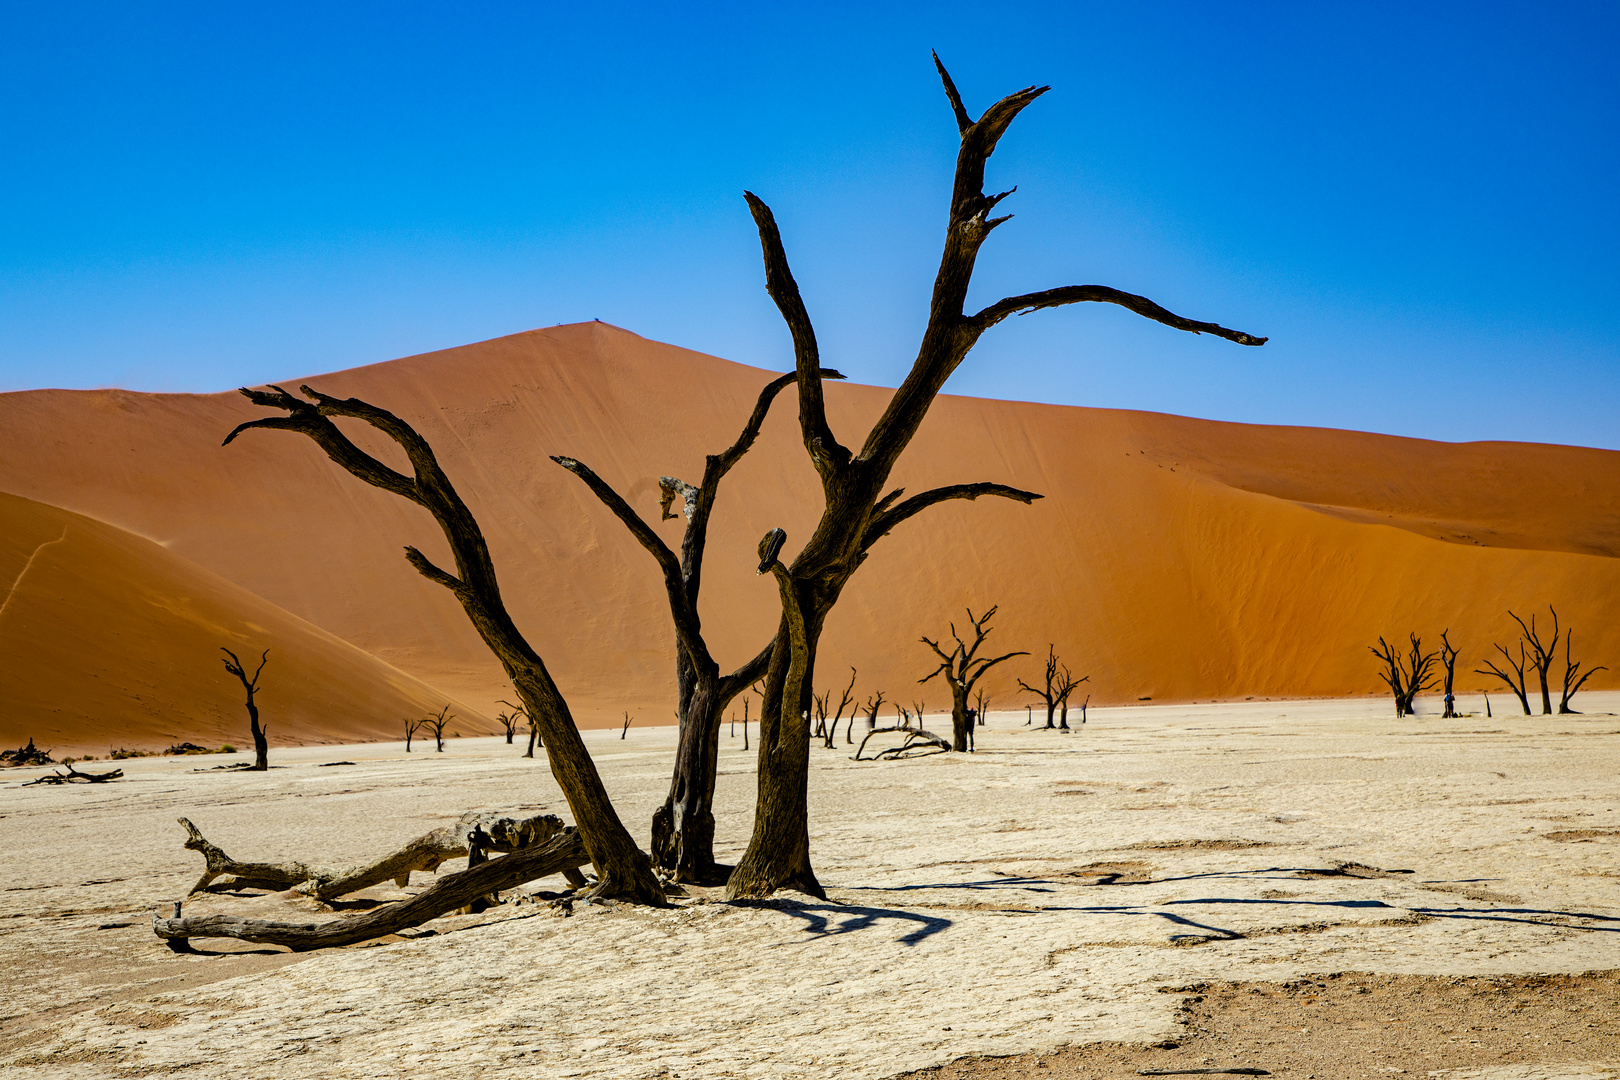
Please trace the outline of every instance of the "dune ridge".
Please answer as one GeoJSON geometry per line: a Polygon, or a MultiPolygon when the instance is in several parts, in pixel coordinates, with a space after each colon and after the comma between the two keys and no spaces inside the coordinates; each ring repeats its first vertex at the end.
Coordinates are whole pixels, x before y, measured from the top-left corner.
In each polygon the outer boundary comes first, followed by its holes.
{"type": "MultiPolygon", "coordinates": [[[[1460,689],[1491,686],[1471,670],[1512,627],[1504,612],[1557,609],[1576,630],[1576,657],[1620,669],[1620,629],[1609,616],[1620,591],[1620,453],[1540,444],[1448,444],[1350,432],[1234,424],[1124,411],[948,397],[939,399],[894,477],[906,489],[977,480],[1001,481],[1045,494],[1033,507],[992,499],[946,505],[909,522],[879,543],[829,621],[817,682],[843,682],[857,665],[857,690],[944,707],[935,687],[916,687],[929,655],[917,637],[942,633],[965,606],[1001,605],[994,643],[1040,654],[1054,641],[1097,702],[1348,695],[1379,690],[1367,643],[1414,628],[1432,640],[1446,627],[1464,651],[1460,689]]],[[[657,519],[657,476],[698,477],[704,455],[730,444],[769,373],[591,323],[545,329],[287,383],[361,397],[405,416],[428,438],[487,532],[507,601],[586,726],[614,723],[626,708],[643,724],[673,719],[672,636],[654,563],[576,480],[546,458],[561,453],[586,461],[650,520],[657,519]]],[[[146,538],[413,676],[486,711],[509,687],[453,600],[404,564],[405,543],[441,559],[444,542],[426,512],[342,475],[306,438],[254,431],[221,449],[224,433],[260,413],[237,394],[144,394],[113,390],[0,394],[0,488],[90,516],[146,538]]],[[[710,544],[701,614],[721,663],[742,661],[768,639],[777,617],[773,587],[753,574],[753,547],[768,527],[786,528],[790,556],[817,519],[820,488],[797,440],[790,390],[777,404],[758,444],[722,487],[710,544]]],[[[844,442],[856,445],[890,394],[880,387],[828,384],[829,420],[844,442]]],[[[1035,675],[1035,659],[998,667],[989,686],[999,708],[1018,703],[1012,679],[1035,675]]],[[[402,466],[395,449],[357,431],[361,444],[402,466]]],[[[1589,688],[1620,687],[1614,671],[1596,675],[1589,688]]],[[[655,526],[674,546],[680,521],[655,526]]]]}

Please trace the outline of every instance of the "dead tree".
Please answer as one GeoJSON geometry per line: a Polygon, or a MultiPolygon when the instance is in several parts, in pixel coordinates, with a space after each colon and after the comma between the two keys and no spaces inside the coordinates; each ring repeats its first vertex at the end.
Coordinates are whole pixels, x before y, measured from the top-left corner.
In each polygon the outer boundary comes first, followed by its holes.
{"type": "Polygon", "coordinates": [[[759,570],[776,578],[782,611],[768,667],[761,724],[756,811],[750,843],[727,885],[728,898],[763,897],[785,887],[823,896],[809,856],[806,792],[809,754],[801,725],[819,641],[827,616],[877,539],[925,509],[948,500],[995,496],[1031,503],[1038,495],[998,483],[956,484],[902,498],[903,491],[889,489],[890,475],[947,379],[985,332],[1011,315],[1086,301],[1112,303],[1180,330],[1212,334],[1246,345],[1262,345],[1265,339],[1176,315],[1145,298],[1101,285],[1070,286],[1008,297],[970,314],[965,306],[979,248],[1006,218],[989,214],[1010,192],[987,196],[983,192],[986,163],[1015,117],[1048,88],[1035,86],[1007,96],[973,120],[937,57],[936,64],[959,129],[960,144],[944,244],[919,350],[911,369],[857,451],[842,445],[827,422],[817,341],[771,209],[751,192],[745,194],[761,240],[767,289],[789,329],[794,346],[800,432],[805,450],[821,481],[825,508],[818,523],[789,565],[762,549],[759,570]]]}
{"type": "Polygon", "coordinates": [[[979,678],[992,667],[1014,657],[1029,654],[1020,650],[991,658],[976,655],[991,631],[989,623],[999,606],[993,606],[980,617],[975,617],[969,608],[967,614],[972,640],[970,645],[958,632],[953,621],[950,625],[954,647],[947,651],[936,641],[924,637],[920,640],[932,649],[941,661],[937,668],[918,682],[925,683],[937,676],[942,676],[952,695],[952,751],[965,752],[972,750],[972,720],[969,699],[979,678]]]}
{"type": "MultiPolygon", "coordinates": [[[[846,743],[852,744],[852,728],[855,716],[854,700],[852,693],[857,674],[856,668],[851,665],[851,678],[848,685],[841,692],[840,700],[827,733],[825,745],[829,749],[833,747],[838,721],[842,719],[846,708],[850,710],[846,732],[846,743]]],[[[830,690],[826,696],[830,701],[830,690]]]]}
{"type": "Polygon", "coordinates": [[[1525,668],[1527,661],[1525,645],[1521,638],[1519,645],[1519,655],[1516,661],[1507,648],[1498,643],[1493,646],[1503,657],[1507,671],[1498,667],[1491,658],[1484,661],[1486,668],[1476,670],[1477,674],[1494,676],[1505,682],[1520,702],[1524,715],[1529,716],[1531,712],[1527,694],[1525,668]]]}
{"type": "Polygon", "coordinates": [[[879,691],[869,697],[862,707],[866,711],[867,723],[867,728],[869,732],[876,729],[879,711],[885,700],[885,692],[879,691]]]}
{"type": "Polygon", "coordinates": [[[528,745],[524,757],[533,758],[536,745],[544,745],[539,743],[539,728],[533,718],[528,716],[521,706],[501,698],[497,703],[507,707],[516,718],[522,719],[526,722],[528,733],[528,745]]]}
{"type": "Polygon", "coordinates": [[[628,728],[634,720],[627,710],[623,712],[624,722],[621,731],[621,741],[625,740],[627,736],[628,728]]]}
{"type": "Polygon", "coordinates": [[[19,786],[54,785],[70,783],[101,783],[119,779],[123,777],[122,769],[115,769],[101,773],[81,772],[75,769],[71,763],[64,763],[67,773],[55,772],[41,776],[19,786]]]}
{"type": "Polygon", "coordinates": [[[1395,702],[1397,718],[1415,714],[1414,703],[1416,695],[1434,685],[1431,669],[1437,657],[1437,653],[1424,653],[1421,648],[1421,638],[1412,632],[1409,636],[1409,651],[1403,655],[1380,635],[1377,646],[1369,646],[1369,650],[1382,661],[1383,668],[1378,675],[1389,687],[1395,702]]]}
{"type": "Polygon", "coordinates": [[[1459,652],[1451,645],[1448,638],[1449,628],[1441,633],[1442,644],[1440,657],[1443,673],[1444,697],[1444,707],[1443,718],[1453,718],[1458,715],[1455,708],[1455,668],[1459,652]]]}
{"type": "Polygon", "coordinates": [[[597,894],[661,906],[666,902],[649,860],[620,821],[565,701],[541,658],[516,627],[506,609],[484,535],[425,440],[408,423],[389,412],[358,399],[337,399],[303,386],[306,402],[275,386],[270,391],[242,390],[256,406],[283,410],[287,414],[239,424],[226,438],[227,445],[245,430],[263,428],[293,431],[309,437],[338,465],[366,483],[420,505],[434,516],[452,552],[457,573],[452,574],[431,563],[416,547],[406,547],[406,558],[417,571],[452,593],[515,687],[526,714],[537,722],[547,744],[549,765],[578,825],[582,843],[598,873],[597,894]],[[358,448],[332,422],[333,417],[362,420],[395,442],[409,458],[412,475],[399,472],[358,448]]]}
{"type": "Polygon", "coordinates": [[[1062,664],[1055,654],[1055,645],[1049,644],[1049,653],[1044,669],[1042,686],[1038,688],[1027,683],[1021,679],[1017,680],[1020,688],[1041,698],[1046,708],[1046,725],[1042,730],[1069,730],[1066,719],[1068,698],[1076,687],[1089,679],[1089,675],[1076,680],[1067,666],[1062,664]],[[1063,711],[1061,727],[1055,724],[1060,707],[1063,711]]]}
{"type": "Polygon", "coordinates": [[[1591,675],[1599,671],[1607,670],[1606,666],[1600,666],[1581,672],[1581,662],[1573,661],[1571,651],[1572,630],[1565,631],[1564,638],[1566,653],[1566,666],[1563,678],[1563,689],[1559,709],[1559,714],[1577,714],[1578,710],[1571,708],[1571,701],[1574,695],[1591,675]]]}
{"type": "Polygon", "coordinates": [[[975,691],[974,710],[977,726],[984,727],[989,709],[990,700],[985,690],[981,687],[975,691]]]}
{"type": "Polygon", "coordinates": [[[1548,605],[1553,617],[1553,631],[1550,640],[1544,644],[1540,638],[1536,628],[1535,614],[1531,614],[1529,624],[1511,611],[1507,612],[1521,628],[1524,641],[1530,648],[1529,659],[1539,678],[1544,716],[1552,713],[1549,684],[1549,671],[1556,658],[1556,651],[1560,636],[1556,611],[1548,605]]]}
{"type": "Polygon", "coordinates": [[[407,717],[403,719],[405,739],[405,751],[410,754],[414,733],[419,729],[423,722],[421,719],[407,717]]]}
{"type": "Polygon", "coordinates": [[[267,662],[268,649],[264,650],[261,661],[250,680],[240,660],[230,649],[220,647],[228,659],[221,660],[227,671],[241,681],[246,697],[245,705],[249,716],[251,733],[255,749],[255,760],[250,771],[264,771],[268,770],[267,755],[267,728],[261,724],[260,715],[255,701],[259,678],[267,662]]]}
{"type": "Polygon", "coordinates": [[[895,760],[951,751],[950,743],[939,736],[920,727],[914,728],[904,725],[875,728],[867,733],[852,759],[858,761],[895,760]],[[904,737],[901,744],[878,751],[870,758],[863,757],[866,744],[874,735],[901,732],[904,737]]]}
{"type": "Polygon", "coordinates": [[[588,860],[585,847],[575,829],[567,828],[534,846],[520,848],[507,855],[438,878],[428,889],[403,901],[381,905],[363,913],[316,923],[294,923],[243,919],[235,916],[217,915],[184,918],[180,914],[181,904],[176,902],[174,918],[154,917],[153,932],[178,951],[185,951],[190,938],[222,937],[283,946],[295,951],[344,946],[392,934],[472,904],[490,894],[554,874],[574,870],[588,860]]]}
{"type": "Polygon", "coordinates": [[[436,751],[442,753],[444,749],[443,732],[450,720],[454,719],[454,715],[448,713],[449,705],[443,708],[439,714],[428,714],[421,722],[421,726],[428,728],[433,732],[436,742],[436,751]]]}
{"type": "Polygon", "coordinates": [[[516,731],[523,718],[521,711],[511,712],[503,711],[497,713],[496,719],[503,729],[505,736],[505,742],[509,745],[513,744],[516,731]]]}

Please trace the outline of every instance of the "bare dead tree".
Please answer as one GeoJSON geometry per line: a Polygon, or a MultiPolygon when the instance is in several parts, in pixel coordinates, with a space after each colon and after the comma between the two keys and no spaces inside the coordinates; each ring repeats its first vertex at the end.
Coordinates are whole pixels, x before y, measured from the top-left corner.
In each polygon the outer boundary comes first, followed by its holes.
{"type": "Polygon", "coordinates": [[[972,722],[968,702],[975,685],[985,672],[996,665],[1014,657],[1028,655],[1027,651],[1016,651],[994,657],[982,657],[977,654],[991,632],[989,623],[999,606],[993,606],[977,618],[970,609],[966,609],[971,645],[958,632],[953,621],[950,626],[954,646],[947,651],[936,641],[923,637],[921,641],[932,649],[941,662],[937,668],[918,682],[926,683],[937,676],[942,676],[952,694],[952,751],[965,752],[972,750],[972,722]]]}
{"type": "MultiPolygon", "coordinates": [[[[705,884],[715,881],[721,872],[713,858],[713,797],[722,717],[730,702],[765,673],[772,644],[768,644],[745,664],[724,677],[703,636],[698,604],[708,529],[721,481],[753,446],[775,398],[798,378],[786,373],[764,386],[738,439],[722,453],[707,455],[701,482],[696,486],[673,476],[659,478],[661,521],[676,520],[671,505],[680,498],[686,523],[679,558],[637,512],[588,466],[570,457],[554,456],[554,461],[580,478],[656,561],[662,573],[675,632],[678,730],[676,755],[668,796],[652,818],[652,855],[656,864],[670,871],[678,881],[705,884]]],[[[837,371],[818,369],[820,379],[842,379],[837,371]]]]}
{"type": "Polygon", "coordinates": [[[417,718],[405,717],[403,722],[405,737],[405,751],[410,754],[413,736],[422,724],[421,720],[417,718]]]}
{"type": "Polygon", "coordinates": [[[431,730],[435,738],[437,752],[442,753],[444,748],[443,733],[450,720],[454,719],[454,715],[449,713],[449,708],[447,704],[439,714],[428,714],[421,722],[421,726],[431,730]]]}
{"type": "Polygon", "coordinates": [[[1407,662],[1407,692],[1404,702],[1406,715],[1415,715],[1415,698],[1417,694],[1433,687],[1435,677],[1431,670],[1438,654],[1434,652],[1423,653],[1420,637],[1414,633],[1409,634],[1410,644],[1407,662]]]}
{"type": "Polygon", "coordinates": [[[1537,633],[1535,614],[1530,615],[1529,624],[1511,611],[1507,612],[1521,628],[1524,642],[1528,644],[1530,651],[1529,659],[1539,678],[1544,716],[1552,713],[1549,684],[1549,671],[1556,658],[1556,651],[1560,636],[1556,611],[1549,605],[1553,618],[1553,631],[1550,640],[1544,644],[1537,633]]]}
{"type": "Polygon", "coordinates": [[[862,707],[867,717],[867,728],[869,732],[876,729],[879,711],[885,700],[885,693],[881,690],[868,697],[862,707]]]}
{"type": "Polygon", "coordinates": [[[1388,686],[1393,697],[1398,718],[1405,715],[1406,686],[1404,669],[1401,654],[1380,635],[1377,646],[1369,646],[1369,650],[1384,664],[1378,675],[1388,686]]]}
{"type": "Polygon", "coordinates": [[[227,648],[221,647],[227,658],[222,660],[227,671],[241,682],[246,696],[245,705],[249,716],[251,733],[255,749],[255,760],[249,771],[264,771],[268,770],[267,755],[267,727],[261,723],[260,714],[255,700],[260,676],[267,662],[268,648],[263,651],[260,663],[250,679],[237,655],[227,648]]]}
{"type": "Polygon", "coordinates": [[[1414,714],[1415,695],[1434,686],[1431,670],[1438,653],[1424,653],[1421,647],[1421,638],[1412,632],[1409,636],[1409,650],[1404,655],[1380,635],[1377,646],[1369,646],[1369,650],[1382,661],[1383,668],[1378,675],[1389,687],[1395,702],[1397,718],[1414,714]]]}
{"type": "Polygon", "coordinates": [[[625,740],[627,736],[628,728],[634,720],[627,710],[624,713],[624,721],[621,733],[621,741],[625,740]]]}
{"type": "Polygon", "coordinates": [[[1563,677],[1563,687],[1559,710],[1559,714],[1575,714],[1579,712],[1571,707],[1571,701],[1574,695],[1591,675],[1599,671],[1608,670],[1605,666],[1593,667],[1581,673],[1581,662],[1572,661],[1571,645],[1573,630],[1565,630],[1564,639],[1566,654],[1566,665],[1563,677]]]}
{"type": "MultiPolygon", "coordinates": [[[[841,692],[840,701],[831,718],[830,725],[824,733],[824,746],[829,749],[833,747],[839,721],[843,719],[845,709],[850,709],[849,725],[852,727],[855,715],[852,693],[857,674],[856,670],[852,665],[850,682],[841,692]]],[[[823,711],[830,707],[830,690],[823,695],[823,711]]],[[[852,744],[852,736],[846,727],[846,741],[852,744]]]]}
{"type": "MultiPolygon", "coordinates": [[[[528,734],[528,744],[524,757],[533,758],[536,745],[543,745],[539,738],[539,727],[533,718],[528,716],[522,707],[502,698],[498,703],[505,706],[513,715],[515,719],[523,719],[526,723],[528,734]]],[[[512,742],[509,737],[508,742],[512,742]]]]}
{"type": "Polygon", "coordinates": [[[523,718],[521,711],[514,712],[505,711],[497,713],[496,719],[504,731],[506,744],[513,744],[516,731],[523,718]]]}
{"type": "Polygon", "coordinates": [[[1497,667],[1496,663],[1490,659],[1485,660],[1485,668],[1476,670],[1477,674],[1494,676],[1505,682],[1520,702],[1524,715],[1531,715],[1527,692],[1525,669],[1527,661],[1525,645],[1521,638],[1519,644],[1519,654],[1516,661],[1507,648],[1498,643],[1492,646],[1502,654],[1506,669],[1497,667]]]}
{"type": "Polygon", "coordinates": [[[1453,718],[1458,715],[1455,708],[1455,668],[1459,652],[1451,644],[1448,638],[1449,628],[1441,633],[1442,644],[1440,658],[1443,672],[1444,702],[1443,718],[1453,718]]]}
{"type": "Polygon", "coordinates": [[[564,699],[542,660],[515,625],[504,605],[488,546],[480,527],[438,462],[430,446],[410,424],[391,413],[358,399],[338,399],[303,386],[304,401],[275,386],[268,391],[241,390],[253,404],[287,413],[240,424],[224,439],[227,445],[245,430],[260,428],[292,431],[311,438],[335,463],[364,482],[422,506],[434,516],[452,552],[457,573],[452,574],[431,563],[416,547],[406,547],[406,558],[419,573],[452,593],[511,681],[527,715],[538,723],[547,745],[550,768],[573,813],[584,848],[599,874],[595,894],[654,905],[667,903],[650,862],[621,823],[564,699]],[[402,474],[357,447],[333,424],[332,417],[358,419],[388,437],[404,451],[410,463],[411,475],[402,474]]]}
{"type": "Polygon", "coordinates": [[[987,718],[990,701],[986,691],[981,687],[975,691],[974,708],[977,726],[983,727],[987,718]]]}
{"type": "Polygon", "coordinates": [[[857,452],[841,444],[827,422],[816,335],[789,265],[777,224],[769,207],[751,192],[745,194],[761,240],[767,289],[790,331],[794,348],[801,438],[821,481],[824,507],[819,523],[788,566],[775,557],[786,535],[774,529],[762,544],[759,572],[775,576],[783,611],[767,670],[761,726],[756,811],[750,843],[727,885],[728,898],[763,897],[788,886],[822,897],[809,855],[807,809],[808,745],[800,729],[821,630],[844,588],[877,540],[921,511],[948,500],[996,496],[1031,503],[1038,495],[997,483],[957,484],[930,490],[901,501],[903,490],[888,490],[890,475],[949,376],[986,331],[1011,315],[1080,302],[1111,302],[1170,326],[1192,332],[1211,333],[1242,344],[1261,345],[1265,339],[1176,315],[1145,298],[1102,286],[1073,286],[1008,297],[970,315],[964,308],[979,248],[1006,217],[991,217],[989,212],[1011,192],[983,194],[985,164],[1015,117],[1047,89],[1034,86],[1003,98],[974,121],[936,56],[936,62],[961,138],[943,251],[919,351],[911,369],[857,452]]]}
{"type": "Polygon", "coordinates": [[[1071,671],[1055,654],[1055,645],[1049,644],[1049,654],[1044,668],[1042,686],[1037,688],[1019,678],[1018,683],[1020,688],[1041,698],[1046,708],[1046,725],[1042,730],[1069,730],[1066,718],[1066,704],[1069,696],[1078,685],[1089,680],[1089,676],[1075,679],[1071,671]],[[1060,707],[1064,710],[1060,729],[1055,723],[1060,707]]]}

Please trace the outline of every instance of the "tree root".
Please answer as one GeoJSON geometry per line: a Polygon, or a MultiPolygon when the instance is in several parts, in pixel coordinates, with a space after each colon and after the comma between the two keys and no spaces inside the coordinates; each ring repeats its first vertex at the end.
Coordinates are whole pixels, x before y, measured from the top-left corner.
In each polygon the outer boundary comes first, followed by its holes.
{"type": "Polygon", "coordinates": [[[186,951],[189,938],[220,937],[284,946],[294,951],[339,947],[393,934],[468,905],[483,896],[554,874],[575,871],[589,859],[575,829],[569,826],[534,847],[524,847],[511,854],[439,878],[425,891],[404,901],[387,904],[361,914],[315,923],[288,923],[220,915],[181,918],[177,902],[173,919],[154,915],[153,932],[170,943],[171,950],[186,951]]]}
{"type": "MultiPolygon", "coordinates": [[[[470,812],[455,824],[437,829],[372,862],[337,869],[295,862],[273,863],[244,862],[232,858],[205,837],[188,818],[177,819],[190,835],[184,846],[202,853],[206,861],[205,871],[187,895],[208,889],[261,888],[277,891],[296,888],[319,900],[326,901],[390,880],[403,887],[414,869],[432,873],[445,861],[471,855],[475,846],[481,851],[511,852],[540,843],[564,830],[561,820],[554,815],[541,815],[523,820],[470,812]],[[216,879],[228,879],[215,885],[216,879]]],[[[584,878],[573,865],[565,870],[571,888],[584,885],[584,878]]]]}
{"type": "Polygon", "coordinates": [[[892,726],[875,728],[865,736],[852,760],[896,760],[951,751],[950,742],[936,734],[922,729],[892,726]],[[861,757],[865,746],[872,736],[890,732],[905,732],[906,738],[900,746],[886,748],[876,753],[869,759],[861,757]]]}

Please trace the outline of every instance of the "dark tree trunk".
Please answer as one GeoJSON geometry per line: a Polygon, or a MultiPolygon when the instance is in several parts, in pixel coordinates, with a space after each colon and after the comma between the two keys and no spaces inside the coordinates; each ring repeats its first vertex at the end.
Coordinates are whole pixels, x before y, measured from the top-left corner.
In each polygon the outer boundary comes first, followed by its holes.
{"type": "Polygon", "coordinates": [[[228,659],[222,661],[228,672],[239,680],[245,692],[245,705],[250,721],[250,729],[255,749],[255,762],[250,771],[268,771],[267,755],[268,751],[266,728],[261,724],[260,715],[255,700],[259,678],[267,662],[268,649],[264,650],[260,663],[250,680],[237,656],[231,650],[221,647],[228,659]]]}
{"type": "Polygon", "coordinates": [[[785,535],[774,529],[761,545],[759,570],[777,576],[783,613],[771,661],[763,712],[755,825],[749,847],[728,883],[728,897],[762,896],[789,886],[820,893],[808,856],[805,785],[808,773],[808,743],[804,713],[822,623],[875,541],[912,516],[942,501],[992,495],[1030,502],[1038,495],[995,483],[963,484],[933,489],[900,501],[902,491],[885,492],[892,472],[943,385],[984,332],[1014,314],[1078,302],[1111,302],[1180,329],[1215,334],[1244,344],[1261,345],[1264,339],[1176,316],[1143,297],[1100,286],[1074,286],[1007,298],[969,316],[965,304],[979,247],[1005,218],[990,218],[988,212],[1008,194],[984,195],[984,165],[1018,113],[1046,90],[1033,87],[1001,99],[977,120],[971,119],[942,64],[938,67],[961,137],[944,247],[917,360],[856,453],[841,444],[827,423],[818,346],[772,212],[754,193],[745,192],[761,241],[767,289],[793,337],[801,440],[822,484],[824,507],[820,522],[788,567],[776,559],[785,535]]]}
{"type": "Polygon", "coordinates": [[[453,575],[433,564],[415,547],[406,547],[407,559],[418,572],[451,592],[514,686],[526,715],[539,726],[546,741],[551,771],[573,814],[584,846],[598,873],[597,894],[662,907],[667,900],[647,858],[621,823],[566,703],[543,662],[512,621],[500,593],[497,577],[481,528],[438,463],[429,445],[409,424],[385,410],[356,399],[336,399],[303,386],[306,402],[274,387],[272,392],[242,390],[256,405],[284,410],[288,415],[240,424],[225,440],[227,445],[246,429],[259,428],[290,430],[309,436],[337,464],[365,482],[427,508],[439,524],[454,557],[457,573],[453,575]],[[413,474],[402,474],[358,448],[332,423],[331,416],[360,419],[386,435],[405,451],[413,474]]]}
{"type": "Polygon", "coordinates": [[[971,728],[972,721],[967,696],[968,688],[954,680],[951,684],[952,698],[952,750],[956,752],[971,752],[972,733],[971,728]]]}

